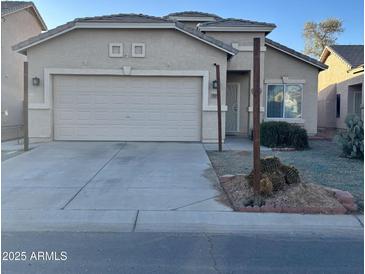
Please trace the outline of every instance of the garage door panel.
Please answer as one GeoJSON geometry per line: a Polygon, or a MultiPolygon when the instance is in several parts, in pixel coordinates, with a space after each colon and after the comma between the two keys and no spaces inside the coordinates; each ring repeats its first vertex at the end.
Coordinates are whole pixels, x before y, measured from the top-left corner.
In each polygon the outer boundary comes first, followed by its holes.
{"type": "Polygon", "coordinates": [[[104,76],[54,76],[54,135],[56,140],[105,140],[148,141],[200,141],[201,127],[201,78],[197,77],[138,77],[104,76]]]}

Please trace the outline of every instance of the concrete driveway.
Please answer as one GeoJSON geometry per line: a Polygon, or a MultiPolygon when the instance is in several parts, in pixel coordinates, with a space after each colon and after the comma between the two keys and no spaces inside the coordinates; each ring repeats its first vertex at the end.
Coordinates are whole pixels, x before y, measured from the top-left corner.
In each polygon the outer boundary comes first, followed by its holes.
{"type": "Polygon", "coordinates": [[[164,211],[168,210],[191,211],[228,211],[231,209],[215,200],[219,193],[216,189],[217,179],[202,144],[196,143],[150,143],[130,142],[126,143],[116,142],[52,142],[38,147],[29,152],[7,160],[2,163],[2,206],[3,210],[119,210],[151,210],[164,211]]]}

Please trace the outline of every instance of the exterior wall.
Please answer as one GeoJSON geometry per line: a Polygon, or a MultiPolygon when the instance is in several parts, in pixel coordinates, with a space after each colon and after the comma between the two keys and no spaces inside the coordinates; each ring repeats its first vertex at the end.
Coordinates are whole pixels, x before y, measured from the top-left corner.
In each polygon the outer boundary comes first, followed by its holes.
{"type": "MultiPolygon", "coordinates": [[[[303,125],[309,135],[313,135],[317,133],[317,99],[318,77],[318,69],[309,64],[292,57],[268,46],[266,51],[265,62],[265,80],[274,79],[280,80],[284,77],[288,77],[289,80],[304,80],[303,89],[302,114],[302,121],[295,121],[288,119],[285,121],[294,122],[303,125]]],[[[265,84],[265,88],[262,93],[264,98],[264,106],[266,111],[266,92],[267,84],[265,84]]]]}
{"type": "MultiPolygon", "coordinates": [[[[341,96],[340,117],[336,118],[335,117],[336,123],[336,128],[340,129],[344,129],[346,128],[345,121],[347,115],[351,113],[353,113],[352,102],[352,93],[354,90],[353,86],[357,85],[357,86],[356,90],[360,84],[361,85],[362,97],[362,106],[364,106],[364,78],[363,74],[357,76],[347,80],[341,82],[336,84],[336,94],[341,94],[341,96]]],[[[336,117],[336,111],[332,114],[336,117]]]]}
{"type": "Polygon", "coordinates": [[[325,88],[320,91],[318,95],[318,127],[321,128],[336,128],[336,100],[337,88],[336,84],[331,84],[325,88]]]}
{"type": "MultiPolygon", "coordinates": [[[[211,36],[224,42],[228,44],[237,43],[241,47],[240,52],[231,58],[228,62],[228,71],[248,71],[250,75],[250,83],[249,90],[253,89],[253,73],[250,72],[253,68],[253,39],[257,37],[261,38],[261,51],[260,60],[261,74],[259,78],[264,79],[266,47],[265,49],[265,37],[264,33],[233,32],[207,32],[207,35],[211,36]]],[[[249,99],[248,118],[249,128],[252,128],[253,122],[253,97],[249,95],[249,99]]],[[[261,105],[264,105],[263,96],[261,96],[261,105]]],[[[263,91],[263,81],[261,81],[261,88],[263,91]]],[[[263,112],[261,112],[261,119],[263,119],[263,112]]]]}
{"type": "Polygon", "coordinates": [[[23,10],[2,17],[1,32],[2,39],[1,48],[2,67],[1,78],[1,85],[2,113],[1,117],[2,123],[2,140],[4,140],[16,138],[19,133],[21,134],[23,122],[23,64],[26,59],[26,57],[13,51],[11,47],[17,43],[40,33],[41,31],[41,27],[38,20],[32,12],[28,10],[23,10]],[[6,110],[8,112],[8,116],[4,115],[6,110]]]}
{"type": "MultiPolygon", "coordinates": [[[[215,78],[215,68],[213,64],[217,63],[221,65],[222,105],[225,105],[225,95],[227,60],[227,54],[176,30],[133,30],[111,29],[77,29],[28,49],[29,71],[29,98],[30,104],[42,104],[44,100],[44,68],[120,69],[124,66],[129,66],[133,69],[144,70],[196,70],[209,72],[209,105],[216,106],[216,97],[211,94],[212,90],[211,83],[215,78]],[[108,53],[108,44],[115,42],[124,42],[124,58],[109,58],[108,53]],[[131,58],[131,43],[145,42],[147,55],[143,58],[131,58]],[[39,86],[33,86],[30,79],[35,76],[41,79],[39,86]]],[[[29,109],[29,117],[30,137],[52,139],[53,118],[52,109],[42,109],[37,107],[29,109]]],[[[217,142],[217,111],[204,111],[202,117],[202,136],[204,142],[217,142]]],[[[221,120],[225,120],[224,112],[221,120]]]]}
{"type": "Polygon", "coordinates": [[[363,72],[354,74],[354,70],[350,70],[350,67],[334,53],[330,53],[326,59],[324,64],[328,65],[328,69],[319,73],[319,81],[318,85],[319,89],[318,102],[318,126],[325,128],[337,128],[342,129],[346,127],[344,121],[346,117],[351,111],[351,107],[349,108],[350,101],[352,102],[350,85],[362,84],[362,92],[363,90],[363,72]],[[340,117],[336,118],[336,94],[341,94],[341,98],[340,117]]]}
{"type": "Polygon", "coordinates": [[[319,93],[324,89],[333,84],[335,84],[344,81],[353,77],[355,76],[350,73],[347,71],[351,68],[335,54],[331,53],[327,58],[325,62],[325,63],[328,67],[329,68],[319,73],[318,82],[318,87],[319,93]]]}
{"type": "Polygon", "coordinates": [[[239,114],[239,134],[244,136],[248,136],[249,120],[248,110],[249,104],[250,77],[250,73],[248,72],[233,72],[229,71],[227,75],[227,84],[231,82],[238,83],[239,83],[240,87],[239,93],[240,91],[239,114]]]}

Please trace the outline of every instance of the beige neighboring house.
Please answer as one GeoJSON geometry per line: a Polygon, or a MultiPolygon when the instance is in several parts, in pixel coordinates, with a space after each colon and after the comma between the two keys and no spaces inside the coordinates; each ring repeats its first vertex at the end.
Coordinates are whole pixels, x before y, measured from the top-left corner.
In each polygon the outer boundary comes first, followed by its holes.
{"type": "Polygon", "coordinates": [[[318,117],[318,127],[323,128],[342,129],[346,128],[345,121],[347,115],[354,113],[363,118],[363,110],[364,70],[364,45],[333,45],[325,48],[319,60],[328,66],[327,70],[323,71],[319,74],[318,117]]]}
{"type": "Polygon", "coordinates": [[[2,140],[14,139],[22,136],[23,120],[23,64],[26,60],[26,56],[21,55],[13,51],[11,47],[15,44],[19,42],[34,36],[48,29],[35,6],[32,2],[16,1],[1,1],[1,36],[2,40],[1,47],[1,60],[2,64],[1,71],[1,88],[2,110],[1,114],[2,130],[2,140]]]}
{"type": "Polygon", "coordinates": [[[29,131],[31,139],[44,140],[107,140],[140,141],[184,141],[217,142],[217,99],[215,63],[220,65],[221,74],[223,135],[240,135],[247,136],[252,128],[252,99],[253,37],[261,37],[261,77],[262,97],[261,106],[262,120],[286,121],[301,125],[313,136],[317,131],[317,102],[318,72],[326,68],[324,64],[265,37],[275,28],[275,24],[238,19],[225,19],[213,14],[189,11],[170,14],[164,17],[156,17],[138,14],[124,14],[79,18],[17,44],[12,48],[19,54],[26,55],[29,63],[29,131]],[[40,78],[40,83],[33,84],[33,78],[40,78]]]}

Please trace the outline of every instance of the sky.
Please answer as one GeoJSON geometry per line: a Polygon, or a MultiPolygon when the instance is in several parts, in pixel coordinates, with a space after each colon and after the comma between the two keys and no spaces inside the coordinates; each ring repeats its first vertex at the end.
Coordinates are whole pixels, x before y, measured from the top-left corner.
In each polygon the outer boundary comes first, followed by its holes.
{"type": "Polygon", "coordinates": [[[303,26],[305,22],[310,21],[319,22],[330,17],[334,17],[342,20],[345,31],[338,37],[337,44],[363,44],[364,32],[364,4],[362,0],[249,0],[146,0],[33,0],[39,10],[49,29],[50,29],[79,17],[115,14],[118,13],[139,13],[157,16],[162,16],[172,12],[191,10],[213,13],[226,18],[237,18],[274,23],[278,26],[267,37],[271,39],[302,52],[304,48],[304,41],[302,35],[303,26]]]}

